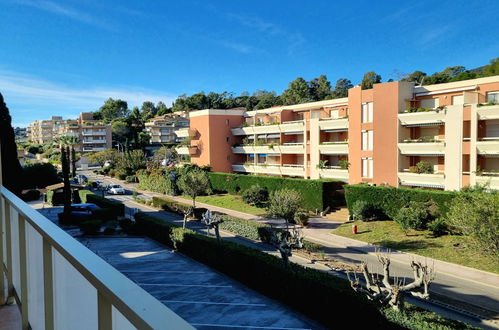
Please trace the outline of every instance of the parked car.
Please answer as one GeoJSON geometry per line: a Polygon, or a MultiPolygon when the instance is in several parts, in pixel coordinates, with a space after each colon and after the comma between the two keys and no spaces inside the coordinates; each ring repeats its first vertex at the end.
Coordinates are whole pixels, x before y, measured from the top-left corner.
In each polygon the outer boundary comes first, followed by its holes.
{"type": "Polygon", "coordinates": [[[81,203],[79,204],[71,204],[71,221],[76,223],[79,222],[91,219],[93,214],[92,212],[100,208],[95,204],[91,203],[81,203]]]}
{"type": "Polygon", "coordinates": [[[75,176],[75,180],[76,180],[78,184],[84,184],[88,182],[88,177],[84,175],[80,174],[79,174],[75,176]]]}
{"type": "Polygon", "coordinates": [[[121,186],[117,184],[110,184],[107,186],[107,190],[108,194],[112,194],[114,195],[119,194],[123,194],[123,196],[126,192],[125,189],[121,186]]]}

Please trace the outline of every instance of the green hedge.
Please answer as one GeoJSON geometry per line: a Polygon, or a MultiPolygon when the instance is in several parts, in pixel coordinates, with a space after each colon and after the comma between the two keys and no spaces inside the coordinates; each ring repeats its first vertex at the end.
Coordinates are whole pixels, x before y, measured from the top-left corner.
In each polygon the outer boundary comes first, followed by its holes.
{"type": "Polygon", "coordinates": [[[151,191],[169,195],[173,195],[173,188],[170,179],[170,174],[166,171],[160,169],[160,170],[150,172],[143,170],[137,171],[136,175],[136,179],[138,179],[138,189],[148,190],[151,191]]]}
{"type": "Polygon", "coordinates": [[[208,172],[212,189],[219,192],[238,193],[248,189],[255,184],[266,188],[270,192],[284,188],[293,189],[301,193],[303,200],[303,208],[314,211],[317,210],[321,211],[325,209],[329,206],[339,206],[344,205],[344,199],[343,195],[340,191],[345,183],[339,181],[325,180],[317,180],[261,176],[226,173],[212,172],[208,172]]]}
{"type": "Polygon", "coordinates": [[[219,226],[220,229],[228,231],[249,239],[257,241],[261,241],[266,243],[270,242],[272,231],[278,231],[281,229],[274,229],[267,224],[254,221],[250,220],[243,219],[223,214],[215,213],[225,220],[219,226]]]}
{"type": "Polygon", "coordinates": [[[100,217],[108,219],[109,218],[115,218],[119,216],[124,216],[125,210],[125,206],[123,203],[107,199],[104,197],[97,195],[91,191],[87,190],[79,190],[79,196],[82,203],[91,203],[95,204],[103,210],[96,211],[100,217]]]}
{"type": "MultiPolygon", "coordinates": [[[[178,202],[172,199],[164,197],[152,197],[152,205],[155,207],[163,209],[163,210],[181,214],[182,216],[186,212],[188,208],[192,206],[192,205],[184,203],[178,202]]],[[[197,206],[194,210],[194,215],[197,219],[201,219],[203,214],[208,210],[205,208],[199,208],[197,206]]]]}
{"type": "Polygon", "coordinates": [[[431,200],[436,204],[441,215],[444,215],[448,210],[448,204],[453,198],[457,196],[456,192],[432,190],[416,188],[398,188],[386,186],[372,186],[364,184],[358,184],[354,185],[345,185],[345,196],[348,209],[352,214],[352,207],[356,201],[361,200],[376,206],[388,217],[392,219],[397,214],[398,210],[407,205],[410,201],[421,202],[426,202],[431,200]]]}
{"type": "Polygon", "coordinates": [[[61,191],[52,190],[48,190],[46,193],[46,202],[50,205],[56,206],[57,205],[63,205],[64,201],[63,192],[61,191]]]}
{"type": "MultiPolygon", "coordinates": [[[[220,246],[214,238],[186,231],[182,242],[179,246],[179,251],[202,263],[207,265],[272,298],[283,302],[301,312],[331,328],[354,322],[356,327],[382,328],[384,329],[399,328],[386,320],[376,307],[351,289],[347,281],[313,269],[303,267],[292,263],[287,270],[283,267],[282,259],[248,247],[226,241],[220,246]],[[334,316],[330,315],[334,310],[334,316]]],[[[139,212],[135,217],[137,231],[171,247],[170,232],[178,226],[139,212]]]]}

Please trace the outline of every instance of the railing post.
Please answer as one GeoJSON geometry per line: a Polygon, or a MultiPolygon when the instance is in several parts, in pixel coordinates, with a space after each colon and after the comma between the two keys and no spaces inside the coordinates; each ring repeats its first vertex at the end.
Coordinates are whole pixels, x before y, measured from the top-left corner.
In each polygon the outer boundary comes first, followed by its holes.
{"type": "Polygon", "coordinates": [[[18,215],[19,233],[19,256],[20,276],[21,298],[20,296],[21,304],[21,315],[22,329],[29,329],[28,312],[28,307],[29,303],[28,298],[28,277],[27,254],[26,225],[26,219],[22,216],[18,215]]]}
{"type": "Polygon", "coordinates": [[[11,208],[10,203],[5,197],[4,214],[5,214],[4,219],[5,229],[6,263],[7,287],[7,299],[6,303],[9,304],[13,303],[13,286],[12,263],[12,247],[11,224],[11,208]]]}
{"type": "Polygon", "coordinates": [[[98,294],[98,328],[99,330],[103,330],[112,329],[112,306],[108,299],[105,298],[99,291],[98,294]]]}
{"type": "Polygon", "coordinates": [[[50,244],[46,238],[43,238],[43,265],[44,287],[44,307],[45,325],[45,329],[54,329],[54,302],[53,279],[53,269],[52,248],[50,244]]]}
{"type": "MultiPolygon", "coordinates": [[[[5,288],[5,271],[4,262],[3,258],[4,254],[3,248],[4,244],[4,224],[3,226],[5,216],[4,211],[3,202],[4,204],[4,199],[0,191],[0,305],[4,305],[6,301],[5,288]]],[[[0,178],[1,176],[1,167],[0,169],[0,178]]],[[[1,163],[1,156],[0,161],[1,163]]],[[[1,178],[0,181],[1,183],[1,178]]]]}

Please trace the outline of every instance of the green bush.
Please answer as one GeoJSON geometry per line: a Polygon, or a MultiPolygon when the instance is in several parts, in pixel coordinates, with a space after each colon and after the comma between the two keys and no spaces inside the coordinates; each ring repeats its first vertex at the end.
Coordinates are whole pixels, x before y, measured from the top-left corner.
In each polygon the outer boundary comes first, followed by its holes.
{"type": "Polygon", "coordinates": [[[421,202],[433,202],[441,216],[445,215],[448,210],[450,201],[457,196],[458,192],[443,191],[413,188],[398,188],[386,186],[370,186],[365,184],[345,185],[345,194],[347,205],[351,214],[353,213],[353,206],[357,200],[362,200],[379,208],[388,218],[393,219],[401,208],[407,205],[410,201],[421,202]]]}
{"type": "Polygon", "coordinates": [[[248,189],[244,191],[243,190],[242,198],[244,202],[251,205],[260,206],[269,200],[268,199],[269,195],[267,189],[258,185],[253,185],[248,189]]]}
{"type": "Polygon", "coordinates": [[[220,222],[219,227],[221,230],[225,230],[246,238],[257,241],[261,241],[267,243],[269,243],[271,239],[271,235],[273,231],[283,231],[277,228],[273,228],[267,224],[235,217],[223,214],[217,214],[225,221],[221,223],[220,222]]]}
{"type": "Polygon", "coordinates": [[[102,221],[97,219],[95,220],[84,221],[79,224],[80,230],[86,235],[93,235],[97,234],[100,230],[102,226],[102,221]]]}
{"type": "Polygon", "coordinates": [[[436,237],[440,236],[444,234],[448,231],[448,227],[447,224],[444,219],[440,218],[438,218],[428,223],[427,227],[432,233],[435,237],[436,237]]]}
{"type": "Polygon", "coordinates": [[[46,193],[46,202],[50,205],[56,206],[59,205],[63,205],[64,201],[63,191],[52,190],[48,190],[46,193]]]}
{"type": "Polygon", "coordinates": [[[21,197],[23,201],[32,201],[39,200],[41,195],[39,191],[35,189],[32,189],[27,192],[23,194],[22,195],[21,197]]]}
{"type": "Polygon", "coordinates": [[[406,232],[410,229],[416,230],[420,230],[424,229],[429,218],[429,214],[427,208],[423,203],[413,202],[409,202],[407,206],[401,208],[393,220],[398,223],[404,232],[406,232]]]}
{"type": "Polygon", "coordinates": [[[61,182],[61,181],[57,173],[57,169],[52,164],[48,163],[36,163],[32,164],[29,164],[23,167],[22,177],[23,185],[24,189],[31,188],[45,188],[46,186],[55,184],[61,182]]]}
{"type": "Polygon", "coordinates": [[[131,176],[127,176],[125,179],[127,183],[131,183],[136,182],[136,176],[134,175],[129,175],[131,176]]]}
{"type": "MultiPolygon", "coordinates": [[[[223,245],[219,245],[216,239],[189,231],[183,231],[183,242],[178,247],[179,251],[202,263],[207,265],[272,298],[283,302],[329,327],[334,327],[343,322],[350,322],[355,315],[363,315],[362,319],[357,319],[356,326],[362,327],[392,329],[394,325],[386,321],[376,307],[362,296],[355,293],[350,287],[347,281],[320,271],[292,264],[287,269],[283,267],[282,262],[278,257],[244,246],[231,242],[225,241],[223,245]],[[335,318],[330,317],[331,308],[335,310],[335,318]]],[[[172,247],[171,236],[172,230],[178,226],[139,212],[136,216],[138,229],[141,233],[168,245],[172,247]]]]}
{"type": "Polygon", "coordinates": [[[143,170],[139,170],[136,174],[139,183],[138,186],[139,189],[147,190],[164,194],[171,195],[176,195],[176,186],[171,182],[170,175],[170,171],[166,169],[158,169],[151,171],[143,170]]]}
{"type": "Polygon", "coordinates": [[[329,206],[339,206],[344,205],[344,199],[343,195],[340,191],[345,183],[331,180],[316,180],[263,176],[236,174],[228,173],[208,172],[213,191],[226,192],[233,194],[250,189],[254,184],[266,189],[270,193],[285,188],[298,191],[303,197],[302,207],[313,211],[317,210],[321,211],[325,209],[329,206]]]}
{"type": "Polygon", "coordinates": [[[307,211],[299,210],[295,213],[295,214],[292,222],[301,226],[305,226],[308,224],[309,220],[309,214],[307,211]]]}
{"type": "MultiPolygon", "coordinates": [[[[181,214],[183,215],[192,205],[183,203],[164,197],[152,197],[152,205],[155,207],[163,209],[163,210],[181,214]]],[[[201,219],[203,214],[208,210],[206,208],[202,208],[196,207],[194,210],[194,215],[197,220],[201,219]]]]}
{"type": "Polygon", "coordinates": [[[363,200],[357,200],[352,207],[351,213],[354,219],[362,220],[363,221],[367,221],[376,220],[376,219],[381,217],[381,212],[378,207],[363,200]]]}

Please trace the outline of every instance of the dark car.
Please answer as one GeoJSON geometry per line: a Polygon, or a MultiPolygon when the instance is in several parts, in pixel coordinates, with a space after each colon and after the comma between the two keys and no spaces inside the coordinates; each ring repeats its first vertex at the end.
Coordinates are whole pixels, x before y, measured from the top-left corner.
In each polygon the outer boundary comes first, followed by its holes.
{"type": "Polygon", "coordinates": [[[93,214],[92,212],[100,208],[96,205],[92,203],[82,203],[80,204],[71,204],[71,219],[74,221],[82,221],[91,219],[93,214]]]}

